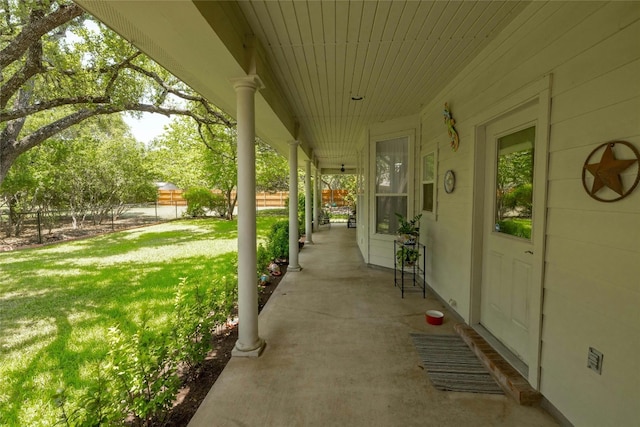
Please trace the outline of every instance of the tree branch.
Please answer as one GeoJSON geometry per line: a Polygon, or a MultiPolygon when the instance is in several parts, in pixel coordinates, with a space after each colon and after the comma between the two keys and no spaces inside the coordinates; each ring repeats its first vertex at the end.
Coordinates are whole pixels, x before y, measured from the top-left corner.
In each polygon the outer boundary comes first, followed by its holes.
{"type": "Polygon", "coordinates": [[[110,102],[109,98],[102,96],[97,97],[89,96],[79,96],[77,97],[60,98],[38,103],[9,111],[0,111],[0,123],[24,117],[40,112],[62,106],[67,105],[98,104],[105,104],[110,102]]]}
{"type": "Polygon", "coordinates": [[[56,121],[44,126],[18,141],[14,145],[14,149],[20,154],[36,146],[52,136],[93,116],[111,114],[126,111],[138,111],[162,114],[167,116],[174,115],[180,115],[192,117],[194,120],[208,124],[226,124],[198,116],[189,110],[170,108],[163,108],[148,104],[135,103],[137,104],[114,105],[110,104],[100,105],[93,108],[86,108],[82,109],[56,121]]]}
{"type": "Polygon", "coordinates": [[[204,107],[208,114],[215,116],[221,121],[229,127],[233,127],[235,124],[227,119],[225,116],[218,111],[212,108],[209,102],[201,96],[191,95],[178,90],[166,84],[166,82],[156,73],[145,69],[132,63],[128,63],[126,67],[138,72],[152,79],[165,91],[176,96],[188,101],[192,101],[198,103],[204,107]]]}
{"type": "Polygon", "coordinates": [[[74,3],[60,5],[58,9],[45,16],[43,10],[34,11],[31,16],[31,21],[23,27],[21,32],[3,49],[0,52],[0,68],[1,70],[21,57],[30,46],[41,38],[45,34],[71,20],[81,15],[83,11],[79,6],[74,3]]]}
{"type": "Polygon", "coordinates": [[[43,71],[42,58],[43,53],[42,42],[39,38],[29,47],[25,63],[21,70],[12,75],[6,83],[1,86],[0,97],[0,109],[4,109],[11,98],[31,77],[43,71]]]}

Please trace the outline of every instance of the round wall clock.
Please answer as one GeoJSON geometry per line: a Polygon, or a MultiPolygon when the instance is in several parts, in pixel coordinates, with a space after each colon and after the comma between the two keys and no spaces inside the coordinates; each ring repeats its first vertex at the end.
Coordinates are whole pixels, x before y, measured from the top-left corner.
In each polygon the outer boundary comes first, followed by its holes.
{"type": "Polygon", "coordinates": [[[452,193],[455,187],[455,176],[452,170],[447,170],[444,175],[444,189],[446,193],[452,193]]]}

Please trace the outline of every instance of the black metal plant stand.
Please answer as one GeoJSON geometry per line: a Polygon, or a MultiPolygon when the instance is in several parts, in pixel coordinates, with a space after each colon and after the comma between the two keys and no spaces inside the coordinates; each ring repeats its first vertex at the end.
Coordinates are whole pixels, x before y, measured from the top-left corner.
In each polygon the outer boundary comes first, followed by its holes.
{"type": "Polygon", "coordinates": [[[404,297],[404,293],[414,291],[422,291],[423,298],[426,298],[426,246],[418,242],[410,243],[403,243],[396,240],[394,243],[394,286],[400,287],[402,299],[404,297]],[[407,262],[405,254],[410,250],[417,250],[419,255],[416,261],[411,263],[407,262]],[[397,255],[398,251],[402,251],[401,257],[402,261],[399,261],[397,255]]]}

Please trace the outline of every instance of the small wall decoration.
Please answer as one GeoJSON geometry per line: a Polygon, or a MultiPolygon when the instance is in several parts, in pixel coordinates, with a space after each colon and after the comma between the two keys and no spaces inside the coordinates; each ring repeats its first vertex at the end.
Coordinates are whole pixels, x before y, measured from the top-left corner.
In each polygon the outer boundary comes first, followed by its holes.
{"type": "Polygon", "coordinates": [[[445,103],[444,108],[445,106],[443,113],[444,117],[444,121],[447,126],[448,134],[450,138],[450,146],[454,152],[458,150],[459,144],[459,137],[457,132],[454,126],[456,121],[453,119],[449,109],[448,103],[445,103]]]}
{"type": "Polygon", "coordinates": [[[633,191],[640,181],[640,153],[631,143],[624,141],[612,141],[600,145],[591,152],[584,163],[582,174],[582,182],[585,190],[591,197],[599,201],[606,202],[612,202],[620,200],[626,197],[633,191]],[[632,184],[628,185],[626,191],[621,175],[622,172],[635,164],[636,173],[632,184]],[[620,197],[606,198],[596,194],[606,187],[614,191],[620,197]],[[622,151],[631,151],[635,158],[625,159],[618,159],[614,151],[614,147],[620,157],[622,151]],[[593,157],[602,150],[602,154],[599,162],[595,162],[591,163],[593,157]]]}
{"type": "Polygon", "coordinates": [[[444,188],[445,192],[449,194],[452,193],[455,187],[455,175],[453,171],[451,170],[447,170],[444,175],[444,181],[443,179],[444,188]]]}

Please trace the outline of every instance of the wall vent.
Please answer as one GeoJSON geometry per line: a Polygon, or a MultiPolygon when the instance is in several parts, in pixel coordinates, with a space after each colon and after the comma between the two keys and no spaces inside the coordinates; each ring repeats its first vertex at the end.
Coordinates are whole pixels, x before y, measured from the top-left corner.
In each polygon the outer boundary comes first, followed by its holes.
{"type": "Polygon", "coordinates": [[[603,354],[599,351],[592,347],[589,347],[587,367],[601,375],[602,372],[603,354]]]}

